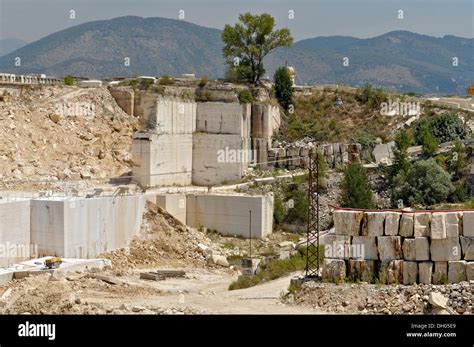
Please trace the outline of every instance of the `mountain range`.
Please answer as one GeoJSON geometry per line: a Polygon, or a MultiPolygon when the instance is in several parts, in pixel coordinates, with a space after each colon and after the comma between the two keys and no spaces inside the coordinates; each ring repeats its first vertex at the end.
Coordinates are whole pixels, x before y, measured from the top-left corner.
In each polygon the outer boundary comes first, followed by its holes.
{"type": "MultiPolygon", "coordinates": [[[[218,29],[204,27],[184,21],[164,18],[145,18],[134,16],[126,16],[112,19],[88,22],[54,33],[0,57],[0,71],[16,73],[45,73],[57,76],[72,75],[93,78],[104,78],[139,75],[169,75],[178,76],[183,73],[194,73],[198,76],[206,75],[212,78],[224,77],[225,65],[221,50],[223,46],[218,29]],[[16,56],[21,58],[21,67],[14,64],[16,56]]],[[[316,37],[295,42],[292,47],[278,49],[265,58],[266,75],[271,76],[277,67],[288,63],[294,67],[297,73],[296,84],[335,83],[344,83],[354,86],[359,86],[367,82],[384,87],[406,92],[410,91],[426,94],[453,94],[464,95],[468,84],[474,82],[474,39],[447,35],[441,38],[418,34],[407,31],[394,31],[372,38],[362,39],[345,36],[316,37]]]]}

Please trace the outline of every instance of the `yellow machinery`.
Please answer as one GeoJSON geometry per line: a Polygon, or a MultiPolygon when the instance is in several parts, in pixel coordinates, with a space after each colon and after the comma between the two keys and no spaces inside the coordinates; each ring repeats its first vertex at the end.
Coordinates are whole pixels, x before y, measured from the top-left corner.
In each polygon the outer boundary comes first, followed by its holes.
{"type": "Polygon", "coordinates": [[[474,95],[474,84],[470,84],[468,87],[467,92],[468,95],[474,95]]]}
{"type": "Polygon", "coordinates": [[[50,258],[46,260],[45,261],[45,266],[49,269],[51,269],[58,268],[62,262],[62,258],[60,257],[52,257],[54,258],[50,258]]]}

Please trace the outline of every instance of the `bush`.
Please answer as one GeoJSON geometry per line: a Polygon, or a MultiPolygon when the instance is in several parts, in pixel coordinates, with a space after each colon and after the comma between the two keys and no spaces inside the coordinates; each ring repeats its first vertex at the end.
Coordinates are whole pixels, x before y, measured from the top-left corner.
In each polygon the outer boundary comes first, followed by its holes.
{"type": "Polygon", "coordinates": [[[410,168],[406,174],[401,173],[394,179],[394,187],[392,191],[392,201],[402,200],[406,204],[413,206],[415,204],[430,205],[446,201],[449,195],[454,192],[454,188],[451,182],[451,176],[440,166],[436,163],[435,159],[431,159],[418,161],[410,168]]]}
{"type": "Polygon", "coordinates": [[[436,151],[438,148],[439,144],[436,138],[431,132],[428,128],[423,128],[421,133],[422,139],[423,151],[426,156],[429,157],[433,156],[436,151]]]}
{"type": "Polygon", "coordinates": [[[367,151],[370,153],[372,153],[377,143],[376,142],[376,137],[372,134],[365,130],[361,130],[356,133],[356,134],[352,136],[351,141],[358,143],[362,146],[362,149],[367,151]]]}
{"type": "Polygon", "coordinates": [[[161,85],[171,85],[175,83],[174,79],[170,77],[165,75],[160,78],[159,83],[161,85]]]}
{"type": "Polygon", "coordinates": [[[238,96],[239,102],[242,104],[252,103],[253,101],[253,97],[251,93],[248,89],[241,89],[240,91],[239,89],[238,96]]]}
{"type": "Polygon", "coordinates": [[[386,101],[388,98],[387,93],[382,90],[384,89],[378,88],[373,88],[371,84],[368,83],[358,89],[356,99],[366,105],[371,109],[375,109],[380,107],[382,102],[386,101]]]}
{"type": "Polygon", "coordinates": [[[287,67],[279,67],[276,71],[274,75],[274,85],[275,95],[279,103],[282,107],[286,112],[293,103],[293,94],[294,90],[292,81],[287,67]]]}
{"type": "Polygon", "coordinates": [[[408,149],[411,143],[411,140],[406,130],[402,128],[397,134],[395,138],[394,158],[393,163],[391,170],[391,177],[392,179],[402,172],[405,173],[407,172],[411,165],[409,160],[408,149]]]}
{"type": "Polygon", "coordinates": [[[358,163],[350,163],[344,171],[344,176],[341,187],[342,189],[341,200],[341,204],[343,207],[358,208],[374,208],[373,195],[367,175],[364,168],[358,163]]]}
{"type": "Polygon", "coordinates": [[[414,131],[416,143],[422,145],[423,143],[423,138],[425,129],[428,129],[438,142],[442,143],[456,140],[457,139],[464,139],[468,136],[468,131],[460,118],[455,113],[449,112],[444,112],[444,113],[431,119],[423,119],[416,123],[414,131]]]}
{"type": "Polygon", "coordinates": [[[284,221],[285,217],[285,211],[282,200],[278,194],[275,194],[274,199],[274,211],[273,213],[274,221],[276,225],[280,224],[284,221]]]}
{"type": "Polygon", "coordinates": [[[199,84],[200,87],[204,87],[208,82],[208,78],[205,74],[204,76],[202,76],[200,81],[199,84]]]}
{"type": "Polygon", "coordinates": [[[291,185],[289,187],[290,193],[288,197],[293,200],[293,208],[289,209],[286,216],[285,221],[289,223],[296,223],[303,224],[307,222],[308,214],[308,200],[307,193],[299,190],[297,186],[291,185]]]}
{"type": "Polygon", "coordinates": [[[72,75],[66,75],[68,76],[64,77],[64,84],[70,86],[74,84],[74,79],[72,75]]]}

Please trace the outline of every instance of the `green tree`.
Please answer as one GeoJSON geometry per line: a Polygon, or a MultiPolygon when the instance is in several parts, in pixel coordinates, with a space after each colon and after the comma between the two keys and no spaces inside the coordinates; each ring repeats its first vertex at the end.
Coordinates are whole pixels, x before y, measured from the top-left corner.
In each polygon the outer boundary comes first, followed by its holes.
{"type": "Polygon", "coordinates": [[[449,142],[458,139],[465,139],[468,134],[468,130],[456,113],[450,112],[444,112],[442,114],[429,119],[424,118],[417,122],[414,129],[415,135],[415,139],[418,144],[423,144],[424,129],[428,128],[431,133],[439,143],[449,142]]]}
{"type": "Polygon", "coordinates": [[[74,79],[72,75],[66,75],[68,76],[64,77],[64,84],[70,86],[74,84],[74,79]]]}
{"type": "Polygon", "coordinates": [[[293,103],[293,95],[294,91],[293,84],[288,68],[284,67],[279,67],[276,71],[274,75],[274,83],[275,95],[278,100],[280,105],[287,111],[293,103]]]}
{"type": "Polygon", "coordinates": [[[459,179],[463,176],[463,173],[466,169],[466,162],[467,158],[464,144],[460,140],[456,140],[454,146],[451,157],[449,160],[449,169],[453,174],[454,178],[459,179]]]}
{"type": "Polygon", "coordinates": [[[422,139],[423,151],[425,155],[429,157],[433,156],[437,149],[438,149],[439,143],[436,138],[432,133],[429,128],[425,127],[422,130],[422,139]]]}
{"type": "Polygon", "coordinates": [[[396,135],[395,140],[395,147],[393,151],[394,157],[392,168],[391,177],[393,178],[397,176],[400,172],[406,173],[411,165],[409,160],[408,149],[411,143],[411,140],[408,133],[405,129],[401,129],[396,135]]]}
{"type": "Polygon", "coordinates": [[[434,158],[430,158],[427,160],[420,160],[413,165],[401,180],[399,176],[395,178],[395,185],[392,191],[392,201],[403,200],[404,203],[412,206],[415,204],[430,205],[446,201],[448,197],[455,189],[451,182],[451,176],[442,167],[438,165],[434,158]]]}
{"type": "Polygon", "coordinates": [[[281,197],[277,194],[275,194],[274,199],[274,210],[273,215],[275,224],[280,224],[284,221],[285,217],[285,209],[282,202],[281,197]]]}
{"type": "Polygon", "coordinates": [[[341,187],[342,188],[341,201],[341,205],[344,207],[359,208],[374,208],[375,206],[373,199],[373,195],[367,175],[362,165],[358,163],[350,163],[344,171],[344,176],[341,187]]]}
{"type": "Polygon", "coordinates": [[[293,39],[288,28],[274,30],[275,24],[275,20],[271,15],[264,13],[260,15],[253,15],[249,12],[239,15],[239,22],[233,26],[226,24],[221,36],[224,43],[223,54],[229,65],[234,66],[238,58],[238,68],[241,75],[249,82],[257,84],[264,73],[263,58],[277,47],[292,45],[293,39]]]}

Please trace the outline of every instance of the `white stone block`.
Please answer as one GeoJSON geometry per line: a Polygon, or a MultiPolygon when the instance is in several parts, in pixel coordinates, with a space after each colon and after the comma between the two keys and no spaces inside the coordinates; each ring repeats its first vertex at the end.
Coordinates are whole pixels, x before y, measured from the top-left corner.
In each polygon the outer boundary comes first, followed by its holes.
{"type": "Polygon", "coordinates": [[[446,214],[441,212],[437,212],[432,214],[431,225],[431,239],[444,239],[447,237],[446,228],[446,214]]]}
{"type": "Polygon", "coordinates": [[[344,260],[336,259],[324,259],[322,275],[323,275],[323,280],[331,282],[334,282],[338,283],[343,282],[346,276],[346,265],[344,260]]]}
{"type": "Polygon", "coordinates": [[[355,211],[335,210],[333,216],[335,227],[335,232],[336,234],[352,236],[359,236],[361,232],[361,226],[364,215],[363,211],[355,211]]]}
{"type": "Polygon", "coordinates": [[[467,262],[465,261],[449,261],[448,264],[448,282],[451,283],[457,283],[462,281],[466,281],[467,277],[466,274],[466,270],[467,262]]]}
{"type": "Polygon", "coordinates": [[[414,214],[412,213],[403,213],[400,220],[400,224],[399,235],[405,237],[413,237],[414,233],[414,214]]]}
{"type": "Polygon", "coordinates": [[[376,243],[376,237],[370,236],[353,236],[352,239],[352,248],[351,246],[352,254],[352,258],[355,258],[363,260],[378,260],[378,249],[376,243]]]}
{"type": "Polygon", "coordinates": [[[466,273],[467,281],[473,281],[474,279],[474,262],[468,262],[466,265],[466,273]]]}
{"type": "Polygon", "coordinates": [[[375,271],[375,260],[367,260],[349,259],[349,275],[353,275],[354,279],[358,279],[362,281],[370,283],[372,281],[375,271]]]}
{"type": "Polygon", "coordinates": [[[431,260],[436,261],[434,262],[441,261],[455,261],[461,259],[461,246],[459,242],[459,238],[447,238],[440,240],[431,240],[430,251],[431,256],[431,260]]]}
{"type": "Polygon", "coordinates": [[[463,236],[470,237],[474,237],[474,212],[470,211],[466,211],[464,212],[463,213],[463,236]]]}
{"type": "Polygon", "coordinates": [[[434,262],[434,271],[432,279],[433,284],[443,284],[447,282],[448,278],[448,262],[434,262]]]}
{"type": "Polygon", "coordinates": [[[380,281],[385,284],[399,284],[403,282],[403,260],[393,260],[389,261],[381,262],[378,276],[380,281]]]}
{"type": "Polygon", "coordinates": [[[418,272],[418,263],[416,262],[410,262],[404,261],[402,266],[403,270],[403,284],[407,285],[410,284],[414,284],[417,282],[418,272]]]}
{"type": "Polygon", "coordinates": [[[362,231],[362,236],[382,236],[384,233],[385,212],[365,212],[364,215],[364,219],[362,231]]]}
{"type": "Polygon", "coordinates": [[[419,261],[423,261],[430,260],[430,249],[429,242],[428,238],[424,237],[415,237],[415,248],[416,260],[419,261]]]}
{"type": "Polygon", "coordinates": [[[351,238],[350,236],[331,234],[327,234],[324,239],[325,253],[325,258],[344,259],[349,259],[351,256],[351,238]]]}
{"type": "Polygon", "coordinates": [[[427,284],[431,284],[432,282],[433,263],[431,262],[420,262],[422,263],[418,263],[418,269],[419,283],[427,284]]]}
{"type": "Polygon", "coordinates": [[[430,237],[430,231],[431,213],[425,212],[421,213],[415,213],[414,216],[414,236],[417,237],[430,237]]]}
{"type": "Polygon", "coordinates": [[[383,261],[387,261],[401,259],[402,257],[401,241],[401,237],[397,236],[378,236],[377,239],[379,255],[379,259],[383,261]]]}
{"type": "Polygon", "coordinates": [[[462,251],[462,259],[472,261],[470,260],[474,260],[474,237],[466,237],[462,236],[461,238],[460,236],[460,240],[462,251]]]}
{"type": "Polygon", "coordinates": [[[389,236],[397,236],[399,232],[399,224],[401,216],[401,213],[395,212],[386,212],[385,225],[384,235],[389,236]]]}
{"type": "Polygon", "coordinates": [[[460,217],[462,217],[462,213],[458,212],[448,212],[450,213],[446,213],[446,237],[459,237],[461,233],[462,229],[462,222],[460,217]]]}
{"type": "Polygon", "coordinates": [[[413,238],[404,238],[402,246],[403,255],[403,259],[406,261],[415,261],[416,259],[415,246],[415,239],[413,238]]]}

